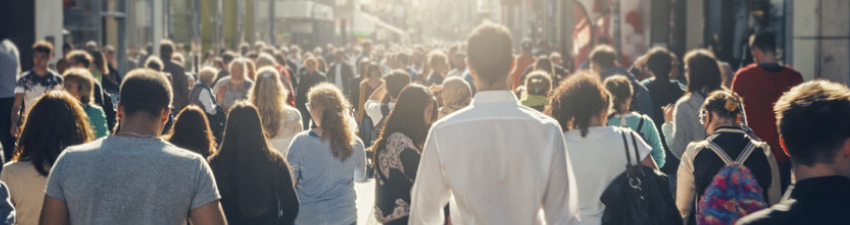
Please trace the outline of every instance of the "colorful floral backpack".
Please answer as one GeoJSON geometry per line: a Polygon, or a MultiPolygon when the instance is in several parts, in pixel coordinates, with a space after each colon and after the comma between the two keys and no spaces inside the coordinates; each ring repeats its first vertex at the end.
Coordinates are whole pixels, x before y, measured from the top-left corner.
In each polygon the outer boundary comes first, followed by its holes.
{"type": "Polygon", "coordinates": [[[697,225],[730,225],[735,223],[739,219],[747,215],[766,208],[767,204],[763,195],[763,190],[757,182],[750,169],[743,165],[755,148],[755,146],[751,143],[742,151],[737,159],[733,161],[727,154],[714,143],[709,142],[708,147],[718,155],[725,162],[726,166],[720,169],[718,173],[714,177],[702,196],[698,204],[697,213],[697,225]]]}

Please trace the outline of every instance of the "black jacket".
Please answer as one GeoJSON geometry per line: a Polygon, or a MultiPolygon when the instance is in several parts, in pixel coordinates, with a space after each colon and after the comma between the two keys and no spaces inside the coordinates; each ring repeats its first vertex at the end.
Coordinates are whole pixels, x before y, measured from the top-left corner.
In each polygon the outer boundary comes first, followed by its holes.
{"type": "Polygon", "coordinates": [[[335,84],[338,74],[336,74],[336,65],[341,64],[341,70],[340,70],[342,81],[343,86],[340,87],[344,94],[350,99],[352,95],[352,81],[355,77],[354,70],[353,66],[347,63],[343,62],[342,63],[335,62],[329,66],[329,70],[326,75],[327,77],[327,81],[335,84]]]}
{"type": "Polygon", "coordinates": [[[184,108],[188,103],[189,94],[188,79],[183,67],[169,59],[170,60],[163,60],[164,67],[163,72],[170,73],[171,82],[171,86],[173,94],[172,103],[174,112],[178,112],[184,108]]]}
{"type": "Polygon", "coordinates": [[[743,218],[736,223],[739,225],[775,225],[808,224],[829,225],[846,224],[850,224],[850,220],[845,217],[850,210],[850,178],[843,176],[830,176],[826,177],[819,177],[802,180],[788,188],[786,192],[790,192],[781,202],[768,209],[757,212],[743,218]]]}

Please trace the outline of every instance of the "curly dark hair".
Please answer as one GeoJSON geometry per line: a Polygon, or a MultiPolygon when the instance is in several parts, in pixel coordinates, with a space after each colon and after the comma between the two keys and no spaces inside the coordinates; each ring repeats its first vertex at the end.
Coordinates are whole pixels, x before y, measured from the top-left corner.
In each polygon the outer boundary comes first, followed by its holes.
{"type": "Polygon", "coordinates": [[[609,105],[609,97],[602,84],[598,75],[584,71],[581,71],[571,76],[561,83],[561,85],[553,92],[550,104],[546,106],[544,113],[558,120],[561,127],[564,131],[579,129],[583,138],[588,134],[588,129],[593,118],[598,117],[604,113],[609,105]]]}

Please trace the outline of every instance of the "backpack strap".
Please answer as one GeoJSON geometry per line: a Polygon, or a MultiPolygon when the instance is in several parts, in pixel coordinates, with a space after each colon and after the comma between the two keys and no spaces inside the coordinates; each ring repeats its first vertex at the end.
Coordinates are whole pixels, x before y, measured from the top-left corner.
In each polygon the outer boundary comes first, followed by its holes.
{"type": "Polygon", "coordinates": [[[735,161],[735,162],[739,164],[743,164],[748,158],[754,150],[755,148],[755,146],[751,141],[745,148],[744,150],[735,161]]]}
{"type": "Polygon", "coordinates": [[[728,165],[734,162],[721,148],[714,143],[710,141],[707,141],[708,143],[707,147],[710,149],[721,158],[726,165],[728,165]]]}
{"type": "Polygon", "coordinates": [[[625,132],[626,131],[621,130],[621,133],[625,149],[626,156],[627,160],[627,168],[631,163],[631,156],[629,153],[629,147],[625,132]]]}
{"type": "Polygon", "coordinates": [[[642,129],[642,127],[644,124],[644,118],[643,116],[639,116],[639,122],[636,132],[639,132],[640,133],[642,129]]]}
{"type": "Polygon", "coordinates": [[[635,160],[636,164],[634,165],[641,165],[641,161],[640,156],[638,151],[638,147],[634,133],[629,132],[633,143],[633,149],[636,161],[635,160]]]}

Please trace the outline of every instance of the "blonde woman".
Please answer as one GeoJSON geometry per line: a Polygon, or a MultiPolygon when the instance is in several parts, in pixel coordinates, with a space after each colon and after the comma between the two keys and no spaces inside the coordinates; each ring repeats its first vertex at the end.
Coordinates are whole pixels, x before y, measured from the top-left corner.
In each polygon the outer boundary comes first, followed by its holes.
{"type": "Polygon", "coordinates": [[[469,105],[472,99],[472,92],[468,83],[459,77],[452,77],[445,80],[442,90],[441,97],[442,95],[443,106],[439,108],[438,119],[441,119],[446,116],[469,105]]]}
{"type": "Polygon", "coordinates": [[[311,89],[308,95],[309,101],[306,105],[317,127],[299,134],[294,138],[286,158],[290,164],[296,183],[296,191],[301,204],[299,213],[294,224],[355,224],[357,218],[355,202],[356,197],[353,182],[366,181],[366,166],[364,146],[363,142],[353,134],[349,125],[351,119],[349,115],[350,104],[339,89],[335,85],[328,83],[322,83],[311,89]]]}
{"type": "Polygon", "coordinates": [[[284,156],[286,156],[291,142],[294,136],[303,130],[302,117],[298,110],[290,106],[285,103],[288,92],[280,81],[279,74],[275,68],[270,66],[260,68],[257,72],[257,75],[254,87],[249,92],[249,101],[258,108],[262,121],[264,134],[272,146],[280,152],[284,156]]]}

